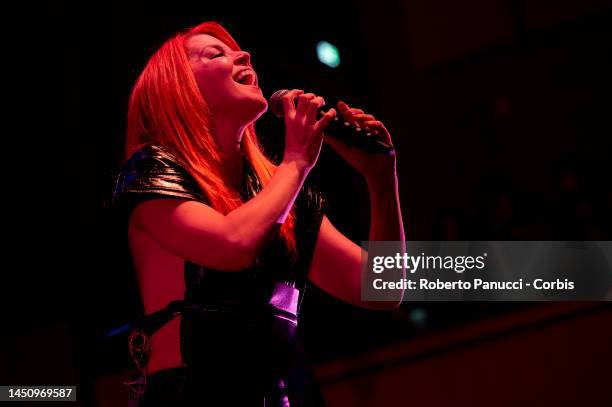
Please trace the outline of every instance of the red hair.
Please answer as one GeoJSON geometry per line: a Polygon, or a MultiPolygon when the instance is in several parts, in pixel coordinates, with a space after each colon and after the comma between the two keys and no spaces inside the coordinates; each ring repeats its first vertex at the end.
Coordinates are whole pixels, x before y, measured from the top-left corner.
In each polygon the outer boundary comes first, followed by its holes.
{"type": "MultiPolygon", "coordinates": [[[[185,42],[189,37],[199,34],[208,34],[220,40],[233,50],[238,51],[240,47],[227,31],[217,22],[205,22],[185,32],[179,33],[168,40],[152,56],[133,87],[128,108],[126,153],[128,157],[142,145],[148,143],[164,146],[172,150],[195,179],[206,195],[212,207],[225,215],[243,204],[240,194],[231,184],[224,173],[222,160],[217,143],[213,135],[212,115],[198,87],[187,56],[185,42]]],[[[269,181],[276,167],[264,154],[259,145],[253,123],[245,129],[243,140],[243,152],[263,185],[269,181]]],[[[292,210],[286,222],[281,226],[280,233],[291,253],[295,254],[295,214],[292,210]]]]}

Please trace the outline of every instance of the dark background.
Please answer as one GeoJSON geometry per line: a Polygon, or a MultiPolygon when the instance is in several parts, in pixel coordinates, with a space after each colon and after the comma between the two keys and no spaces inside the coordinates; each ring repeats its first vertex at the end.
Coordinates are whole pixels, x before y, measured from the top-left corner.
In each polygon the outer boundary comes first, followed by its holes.
{"type": "MultiPolygon", "coordinates": [[[[133,278],[124,268],[104,211],[121,158],[128,96],[135,79],[154,50],[173,32],[210,19],[221,22],[252,56],[265,96],[280,88],[300,87],[363,108],[383,120],[391,131],[398,153],[398,172],[407,239],[418,240],[610,240],[612,236],[612,188],[609,159],[612,141],[611,57],[612,17],[610,1],[547,0],[389,1],[362,0],[355,2],[304,2],[269,6],[251,3],[190,3],[156,8],[150,4],[70,6],[58,3],[3,17],[18,26],[5,36],[6,48],[16,45],[17,56],[4,63],[17,74],[5,74],[5,88],[11,88],[4,145],[5,243],[2,305],[6,329],[0,359],[2,384],[73,383],[77,380],[86,393],[91,379],[126,367],[121,345],[103,342],[105,331],[128,320],[139,308],[133,278]],[[342,62],[336,70],[318,63],[314,46],[322,39],[338,46],[342,62]]],[[[425,333],[531,306],[526,303],[409,303],[388,314],[346,307],[312,287],[305,303],[302,327],[308,353],[314,362],[326,361],[425,333]]],[[[329,218],[354,241],[367,240],[369,211],[366,185],[332,151],[324,150],[312,177],[326,194],[330,205],[329,218]]],[[[266,113],[257,126],[270,155],[278,156],[284,130],[277,120],[266,113]]]]}

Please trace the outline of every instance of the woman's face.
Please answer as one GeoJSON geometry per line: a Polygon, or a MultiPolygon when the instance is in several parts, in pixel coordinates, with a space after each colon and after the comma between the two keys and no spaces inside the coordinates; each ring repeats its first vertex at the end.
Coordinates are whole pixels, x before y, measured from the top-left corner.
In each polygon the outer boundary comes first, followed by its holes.
{"type": "Polygon", "coordinates": [[[242,125],[254,121],[267,110],[267,102],[258,86],[258,79],[251,65],[249,52],[241,51],[234,51],[217,38],[207,34],[198,34],[189,38],[186,43],[190,64],[201,93],[209,106],[213,114],[235,119],[242,125]]]}

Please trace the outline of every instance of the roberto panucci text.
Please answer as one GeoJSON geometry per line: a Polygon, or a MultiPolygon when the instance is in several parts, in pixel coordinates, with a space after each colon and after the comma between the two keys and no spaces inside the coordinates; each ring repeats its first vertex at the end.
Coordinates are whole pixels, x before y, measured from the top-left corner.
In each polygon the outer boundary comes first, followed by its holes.
{"type": "Polygon", "coordinates": [[[506,281],[487,281],[479,278],[475,278],[470,281],[465,280],[445,281],[438,279],[431,279],[421,278],[414,280],[404,278],[397,281],[385,281],[382,279],[373,279],[373,285],[374,289],[379,290],[461,290],[521,290],[528,287],[538,290],[574,290],[574,282],[567,279],[562,280],[558,279],[550,281],[539,278],[526,282],[522,279],[506,281]]]}
{"type": "Polygon", "coordinates": [[[527,289],[544,290],[573,290],[575,285],[573,281],[566,279],[547,280],[540,278],[518,278],[513,280],[499,281],[490,281],[482,277],[486,267],[487,253],[477,256],[427,256],[423,253],[417,256],[397,253],[392,256],[373,256],[371,260],[371,269],[375,276],[390,270],[405,270],[410,277],[397,280],[389,280],[388,275],[372,279],[372,285],[375,290],[519,290],[527,289]],[[461,279],[454,280],[446,278],[424,278],[413,275],[418,271],[422,272],[426,271],[431,272],[436,271],[464,275],[461,279]],[[467,271],[473,271],[482,275],[476,278],[467,278],[463,273],[467,271]]]}

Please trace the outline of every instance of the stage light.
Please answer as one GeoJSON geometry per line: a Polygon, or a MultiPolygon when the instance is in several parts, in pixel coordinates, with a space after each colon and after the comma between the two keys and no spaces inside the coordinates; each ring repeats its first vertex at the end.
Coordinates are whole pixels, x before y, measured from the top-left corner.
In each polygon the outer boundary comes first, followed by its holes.
{"type": "Polygon", "coordinates": [[[332,68],[338,67],[340,63],[340,58],[339,53],[337,47],[330,43],[326,41],[319,41],[316,46],[317,56],[320,62],[332,68]]]}
{"type": "Polygon", "coordinates": [[[428,320],[428,316],[426,310],[422,308],[415,308],[410,311],[410,319],[415,327],[419,329],[424,329],[427,325],[428,320]]]}

